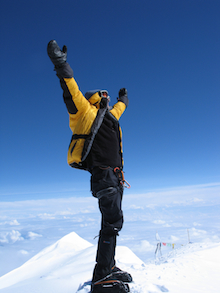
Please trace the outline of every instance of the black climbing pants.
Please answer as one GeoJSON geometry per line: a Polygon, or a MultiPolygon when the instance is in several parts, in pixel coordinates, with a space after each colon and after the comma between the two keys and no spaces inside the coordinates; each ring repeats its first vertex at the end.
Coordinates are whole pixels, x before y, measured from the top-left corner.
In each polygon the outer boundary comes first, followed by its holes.
{"type": "Polygon", "coordinates": [[[99,235],[98,245],[96,259],[96,263],[93,274],[93,282],[97,281],[108,275],[115,264],[115,257],[116,237],[118,233],[122,228],[123,224],[123,213],[121,207],[122,198],[123,194],[123,188],[119,181],[119,179],[117,175],[112,168],[96,168],[92,171],[91,182],[91,189],[94,196],[98,198],[99,208],[102,216],[101,229],[99,235]]]}

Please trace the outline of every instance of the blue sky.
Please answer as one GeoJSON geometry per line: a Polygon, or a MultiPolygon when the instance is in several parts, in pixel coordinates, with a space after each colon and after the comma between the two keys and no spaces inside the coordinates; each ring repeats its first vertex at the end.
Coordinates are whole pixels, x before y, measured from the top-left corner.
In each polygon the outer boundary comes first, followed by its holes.
{"type": "Polygon", "coordinates": [[[122,86],[128,88],[129,106],[121,119],[123,137],[125,168],[125,176],[132,186],[128,193],[144,192],[148,190],[170,187],[211,183],[220,181],[220,141],[219,137],[220,123],[220,76],[219,72],[220,64],[220,32],[220,1],[186,0],[118,1],[85,1],[21,1],[1,1],[0,7],[1,37],[1,96],[0,185],[0,200],[12,200],[66,196],[89,195],[89,173],[68,167],[66,160],[67,150],[71,134],[68,125],[68,116],[62,98],[62,92],[51,62],[46,53],[47,43],[54,38],[61,47],[65,44],[68,48],[68,61],[73,69],[75,78],[82,92],[92,89],[101,88],[108,89],[112,103],[116,102],[118,91],[122,86]]]}

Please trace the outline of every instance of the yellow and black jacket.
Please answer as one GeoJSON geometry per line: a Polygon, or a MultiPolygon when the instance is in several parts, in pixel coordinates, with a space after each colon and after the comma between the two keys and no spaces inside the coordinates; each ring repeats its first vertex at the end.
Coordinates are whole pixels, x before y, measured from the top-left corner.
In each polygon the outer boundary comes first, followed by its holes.
{"type": "Polygon", "coordinates": [[[69,115],[69,125],[72,132],[73,133],[69,147],[67,159],[68,163],[71,167],[87,170],[97,166],[109,166],[113,167],[117,166],[121,167],[123,165],[122,152],[122,133],[118,121],[128,104],[127,96],[122,98],[109,110],[106,102],[100,97],[98,92],[92,95],[88,100],[84,97],[72,75],[72,71],[68,63],[66,63],[64,68],[56,70],[63,90],[63,96],[69,115]]]}

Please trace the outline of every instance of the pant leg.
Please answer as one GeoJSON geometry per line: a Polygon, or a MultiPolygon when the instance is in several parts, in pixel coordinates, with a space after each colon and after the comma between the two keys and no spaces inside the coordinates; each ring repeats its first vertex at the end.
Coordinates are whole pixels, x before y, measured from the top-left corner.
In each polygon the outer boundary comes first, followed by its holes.
{"type": "Polygon", "coordinates": [[[98,244],[96,260],[96,265],[94,269],[93,276],[93,282],[101,279],[107,275],[111,272],[111,268],[115,265],[115,257],[116,237],[118,233],[122,228],[123,224],[123,213],[121,207],[122,198],[123,192],[123,188],[118,181],[118,180],[112,170],[112,174],[108,174],[108,176],[104,176],[104,178],[110,178],[109,183],[113,183],[111,177],[114,176],[112,179],[117,181],[117,186],[113,187],[108,187],[95,193],[99,201],[99,208],[102,215],[102,221],[98,244]]]}
{"type": "Polygon", "coordinates": [[[112,236],[105,235],[101,234],[99,238],[97,251],[96,260],[96,264],[93,273],[92,283],[93,282],[100,280],[111,273],[111,268],[115,265],[115,261],[114,257],[115,255],[116,239],[116,235],[112,236]]]}
{"type": "Polygon", "coordinates": [[[121,208],[122,193],[122,189],[115,189],[109,193],[109,191],[99,199],[99,206],[102,216],[102,226],[100,231],[97,251],[96,260],[96,265],[93,274],[93,282],[101,279],[107,275],[111,273],[111,269],[115,264],[115,256],[116,238],[123,225],[123,214],[121,208]]]}

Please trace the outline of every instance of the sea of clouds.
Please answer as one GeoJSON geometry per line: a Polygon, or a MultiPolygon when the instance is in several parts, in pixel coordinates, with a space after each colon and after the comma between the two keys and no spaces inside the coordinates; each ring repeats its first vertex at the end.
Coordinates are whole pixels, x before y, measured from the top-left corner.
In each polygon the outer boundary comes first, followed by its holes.
{"type": "MultiPolygon", "coordinates": [[[[125,222],[122,230],[118,239],[118,245],[129,247],[144,263],[154,260],[155,256],[155,251],[157,243],[156,234],[160,236],[162,244],[162,254],[168,253],[190,242],[197,243],[216,243],[220,242],[220,217],[219,213],[220,203],[220,183],[214,183],[210,184],[197,185],[150,191],[143,194],[127,194],[125,189],[123,200],[123,207],[125,222]]],[[[5,265],[0,265],[0,276],[1,276],[21,265],[46,247],[54,243],[66,235],[74,231],[81,237],[94,245],[97,245],[97,237],[100,227],[100,213],[98,209],[97,199],[91,197],[80,197],[62,198],[62,193],[58,198],[48,199],[5,202],[0,202],[0,263],[5,265]]]]}

